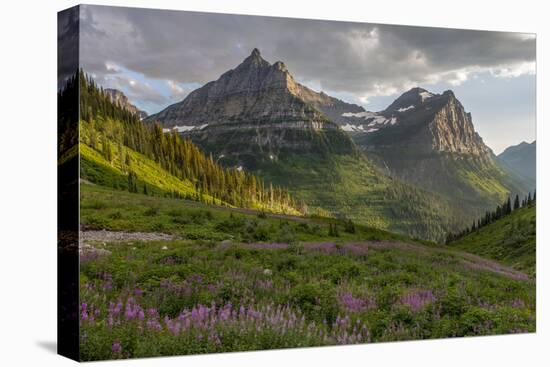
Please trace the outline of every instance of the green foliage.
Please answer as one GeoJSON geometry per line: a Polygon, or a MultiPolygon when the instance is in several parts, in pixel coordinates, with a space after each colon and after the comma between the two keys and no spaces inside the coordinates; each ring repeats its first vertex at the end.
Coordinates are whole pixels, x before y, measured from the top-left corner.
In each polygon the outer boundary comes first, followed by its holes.
{"type": "Polygon", "coordinates": [[[127,176],[127,191],[135,193],[141,191],[148,195],[150,191],[159,191],[177,197],[181,196],[203,202],[300,215],[304,210],[281,186],[267,185],[255,176],[240,170],[224,168],[215,162],[212,156],[206,157],[189,139],[183,139],[176,133],[165,134],[160,126],[142,123],[137,116],[115,105],[96,83],[81,71],[79,75],[80,91],[81,127],[80,140],[88,163],[82,166],[82,175],[99,184],[113,183],[120,189],[120,179],[112,176],[119,174],[127,176]],[[166,177],[169,183],[158,177],[166,177]],[[104,167],[90,167],[95,164],[104,167]],[[156,190],[148,187],[156,185],[156,190]],[[184,189],[180,186],[191,186],[184,189]],[[107,177],[101,177],[104,172],[107,177]]]}
{"type": "MultiPolygon", "coordinates": [[[[444,260],[448,257],[456,257],[456,253],[441,253],[439,247],[369,247],[368,257],[345,251],[325,252],[303,247],[298,251],[287,249],[251,248],[241,244],[203,243],[199,241],[182,240],[158,242],[109,243],[105,247],[111,254],[98,258],[81,262],[81,302],[101,310],[95,322],[82,322],[82,331],[87,337],[81,340],[82,359],[89,360],[116,356],[112,352],[112,342],[119,341],[125,354],[117,357],[139,357],[178,354],[249,350],[331,344],[335,341],[319,339],[288,326],[284,337],[262,328],[251,332],[243,329],[215,328],[222,341],[218,345],[204,335],[202,340],[190,331],[182,331],[179,337],[167,331],[152,331],[146,327],[138,333],[137,323],[127,322],[111,327],[107,325],[108,305],[130,296],[145,309],[156,308],[160,319],[177,317],[182,310],[215,303],[219,308],[231,303],[237,311],[241,305],[247,309],[252,303],[258,307],[288,307],[299,315],[292,323],[297,324],[303,314],[305,324],[328,333],[335,332],[345,317],[349,318],[350,331],[355,324],[365,325],[371,342],[398,340],[422,339],[517,332],[533,332],[535,328],[535,288],[532,280],[517,280],[496,272],[466,267],[460,262],[444,260]],[[421,290],[429,291],[432,296],[419,305],[405,297],[421,290]]],[[[171,216],[186,215],[186,207],[181,212],[171,209],[171,216]]],[[[164,215],[165,208],[161,208],[158,215],[164,215]]],[[[217,213],[213,213],[213,221],[218,219],[217,213]]]]}
{"type": "Polygon", "coordinates": [[[277,160],[267,159],[257,163],[255,172],[266,180],[288,188],[294,198],[307,204],[307,212],[311,215],[318,213],[322,216],[335,216],[347,218],[353,222],[405,234],[411,237],[420,238],[443,242],[447,233],[451,230],[456,230],[463,227],[465,220],[452,210],[449,203],[444,197],[430,193],[385,176],[367,159],[360,152],[344,154],[332,154],[328,155],[280,153],[277,160]]]}
{"type": "Polygon", "coordinates": [[[355,233],[355,225],[351,219],[350,219],[346,221],[344,227],[344,231],[350,233],[355,233]]]}
{"type": "Polygon", "coordinates": [[[535,199],[531,197],[531,193],[529,192],[522,202],[521,207],[519,201],[519,197],[517,194],[514,201],[513,210],[510,196],[505,202],[500,205],[498,205],[494,211],[486,211],[484,216],[480,218],[476,221],[474,220],[471,226],[457,233],[449,233],[445,242],[449,243],[458,239],[470,233],[475,231],[480,228],[496,221],[500,219],[505,216],[509,215],[512,211],[524,206],[530,206],[535,204],[535,199]]]}
{"type": "MultiPolygon", "coordinates": [[[[162,227],[162,231],[193,239],[216,240],[229,240],[241,242],[275,242],[292,244],[301,241],[335,240],[327,235],[331,226],[345,227],[347,221],[335,219],[295,217],[282,218],[278,215],[266,213],[260,216],[255,211],[243,212],[239,209],[225,208],[187,200],[169,198],[158,195],[147,195],[116,191],[98,185],[81,184],[81,223],[87,226],[122,231],[133,231],[150,232],[162,227]],[[119,212],[120,216],[112,217],[113,210],[119,212]]],[[[405,240],[403,236],[356,224],[354,233],[340,230],[338,240],[362,240],[366,239],[387,240],[405,240]]]]}
{"type": "Polygon", "coordinates": [[[455,241],[449,243],[449,246],[462,249],[475,254],[500,261],[513,267],[519,270],[525,271],[531,276],[535,277],[536,253],[536,205],[534,201],[532,202],[490,223],[479,228],[455,241]]]}

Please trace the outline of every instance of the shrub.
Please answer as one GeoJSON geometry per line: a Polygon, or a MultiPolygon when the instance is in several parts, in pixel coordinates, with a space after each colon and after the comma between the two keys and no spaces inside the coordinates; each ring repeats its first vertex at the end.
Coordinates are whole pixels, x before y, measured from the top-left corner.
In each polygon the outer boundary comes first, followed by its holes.
{"type": "Polygon", "coordinates": [[[283,222],[286,224],[280,226],[276,236],[276,241],[284,243],[293,244],[296,240],[296,235],[294,230],[287,222],[283,222]]]}
{"type": "Polygon", "coordinates": [[[244,219],[243,219],[239,217],[235,217],[232,212],[227,220],[226,219],[216,224],[215,227],[216,230],[222,232],[227,232],[231,233],[235,232],[239,230],[243,227],[245,223],[244,219]]]}
{"type": "Polygon", "coordinates": [[[144,213],[145,216],[156,216],[158,214],[159,210],[157,207],[149,207],[144,213]]]}
{"type": "Polygon", "coordinates": [[[344,225],[344,231],[348,233],[354,234],[356,231],[355,225],[351,219],[350,219],[346,221],[344,225]]]}
{"type": "Polygon", "coordinates": [[[198,224],[204,224],[204,223],[213,219],[213,215],[211,211],[207,210],[200,210],[196,211],[190,213],[190,219],[193,223],[198,224]]]}
{"type": "Polygon", "coordinates": [[[268,226],[266,225],[261,225],[256,227],[253,234],[253,239],[257,241],[267,241],[270,237],[270,231],[268,226]]]}
{"type": "Polygon", "coordinates": [[[490,333],[492,329],[494,324],[491,318],[491,312],[485,309],[477,307],[469,307],[461,316],[458,323],[459,329],[456,333],[460,336],[471,335],[479,335],[486,334],[490,333]]]}
{"type": "Polygon", "coordinates": [[[122,217],[123,217],[121,212],[119,211],[118,211],[111,213],[109,216],[110,218],[115,220],[122,219],[122,217]]]}
{"type": "Polygon", "coordinates": [[[172,221],[174,224],[185,225],[190,223],[191,221],[190,219],[185,217],[179,216],[174,216],[173,218],[172,216],[172,221]]]}
{"type": "Polygon", "coordinates": [[[467,310],[468,304],[465,298],[460,295],[455,289],[452,289],[447,292],[447,294],[440,299],[439,303],[441,310],[441,314],[444,315],[453,316],[453,317],[462,315],[467,310]]]}

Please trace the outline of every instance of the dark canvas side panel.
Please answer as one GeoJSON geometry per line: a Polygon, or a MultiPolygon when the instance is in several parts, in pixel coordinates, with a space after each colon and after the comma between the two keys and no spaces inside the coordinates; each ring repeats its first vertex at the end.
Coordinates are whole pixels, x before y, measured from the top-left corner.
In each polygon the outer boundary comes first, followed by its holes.
{"type": "Polygon", "coordinates": [[[74,360],[79,360],[79,306],[78,287],[79,265],[78,249],[79,229],[79,160],[78,137],[79,105],[78,71],[79,67],[79,7],[74,7],[58,13],[58,84],[57,88],[58,120],[58,250],[58,353],[74,360]]]}

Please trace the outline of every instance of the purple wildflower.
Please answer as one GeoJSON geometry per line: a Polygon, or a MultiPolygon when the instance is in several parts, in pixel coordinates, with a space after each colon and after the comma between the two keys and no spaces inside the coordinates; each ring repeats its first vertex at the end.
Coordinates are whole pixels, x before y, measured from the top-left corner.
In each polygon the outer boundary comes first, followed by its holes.
{"type": "Polygon", "coordinates": [[[434,302],[436,299],[431,290],[417,290],[408,293],[402,296],[400,300],[400,304],[408,305],[413,312],[418,312],[426,305],[434,302]]]}
{"type": "Polygon", "coordinates": [[[121,347],[121,343],[118,341],[114,341],[112,345],[112,352],[116,354],[120,353],[122,348],[121,347]]]}

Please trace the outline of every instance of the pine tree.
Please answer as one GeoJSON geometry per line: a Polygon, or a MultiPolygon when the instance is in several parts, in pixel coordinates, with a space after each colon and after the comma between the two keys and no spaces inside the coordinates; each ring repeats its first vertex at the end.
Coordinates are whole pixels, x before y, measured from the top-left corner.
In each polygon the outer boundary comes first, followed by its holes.
{"type": "Polygon", "coordinates": [[[513,209],[516,210],[520,208],[520,206],[519,195],[516,195],[515,198],[514,202],[514,206],[513,209]]]}
{"type": "MultiPolygon", "coordinates": [[[[157,163],[165,170],[179,179],[191,181],[198,192],[194,194],[195,200],[206,201],[217,204],[219,199],[226,205],[255,208],[259,204],[263,207],[268,207],[273,211],[286,211],[291,208],[305,214],[307,208],[304,204],[298,205],[286,190],[271,183],[268,186],[255,176],[243,171],[224,168],[215,162],[211,155],[206,156],[187,138],[182,138],[175,132],[166,135],[159,124],[145,124],[135,115],[113,103],[101,87],[97,86],[93,79],[80,70],[60,94],[58,105],[68,104],[70,94],[80,96],[80,118],[88,123],[89,133],[85,143],[104,156],[106,160],[112,162],[114,158],[112,144],[117,144],[118,148],[117,154],[123,170],[128,172],[128,191],[137,192],[137,177],[133,171],[129,152],[125,152],[125,147],[140,153],[157,163]]],[[[181,198],[180,192],[166,194],[181,198]]],[[[151,192],[150,188],[144,188],[147,192],[151,192]]]]}
{"type": "Polygon", "coordinates": [[[356,231],[355,226],[352,220],[350,219],[349,218],[347,222],[346,220],[345,226],[344,228],[345,232],[351,233],[355,233],[356,231]]]}

